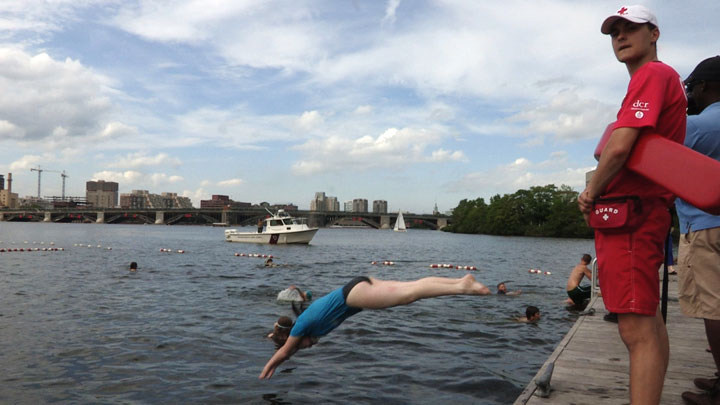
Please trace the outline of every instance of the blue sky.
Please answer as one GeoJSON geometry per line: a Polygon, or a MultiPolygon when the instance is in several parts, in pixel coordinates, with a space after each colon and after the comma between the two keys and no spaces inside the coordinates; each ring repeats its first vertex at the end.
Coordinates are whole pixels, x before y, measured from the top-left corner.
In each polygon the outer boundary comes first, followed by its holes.
{"type": "MultiPolygon", "coordinates": [[[[601,21],[623,4],[612,1],[587,1],[347,0],[237,1],[205,0],[21,0],[0,2],[0,173],[13,172],[13,190],[23,196],[37,194],[37,167],[67,172],[66,195],[85,196],[85,182],[96,178],[120,183],[120,193],[138,189],[174,192],[190,197],[196,205],[213,194],[225,194],[240,202],[294,203],[305,210],[318,190],[343,201],[357,198],[388,200],[389,209],[426,213],[437,203],[441,211],[452,209],[463,198],[489,197],[536,185],[565,184],[581,191],[585,173],[596,165],[591,153],[605,125],[613,120],[629,79],[626,68],[614,59],[608,37],[599,33],[601,21]]],[[[701,59],[718,54],[720,2],[709,0],[681,2],[642,1],[658,16],[661,33],[658,56],[685,77],[701,59]]],[[[62,182],[59,173],[43,172],[42,195],[60,195],[62,182]]]]}

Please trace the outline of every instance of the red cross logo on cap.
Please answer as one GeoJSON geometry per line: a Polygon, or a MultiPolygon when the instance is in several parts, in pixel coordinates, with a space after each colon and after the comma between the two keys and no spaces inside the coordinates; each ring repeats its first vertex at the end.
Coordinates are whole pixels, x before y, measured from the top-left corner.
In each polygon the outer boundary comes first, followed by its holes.
{"type": "Polygon", "coordinates": [[[627,13],[628,9],[625,7],[623,7],[617,11],[617,14],[621,15],[625,15],[627,13]]]}

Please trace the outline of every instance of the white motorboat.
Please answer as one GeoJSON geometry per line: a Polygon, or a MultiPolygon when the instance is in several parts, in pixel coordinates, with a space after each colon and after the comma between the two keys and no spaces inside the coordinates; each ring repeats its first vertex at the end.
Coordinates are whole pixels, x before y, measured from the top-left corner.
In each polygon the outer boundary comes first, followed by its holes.
{"type": "Polygon", "coordinates": [[[307,244],[311,241],[318,229],[308,227],[305,218],[297,218],[291,216],[283,210],[279,210],[277,213],[264,220],[264,226],[256,232],[241,232],[236,229],[231,229],[225,230],[225,240],[229,242],[254,243],[263,244],[307,244]]]}

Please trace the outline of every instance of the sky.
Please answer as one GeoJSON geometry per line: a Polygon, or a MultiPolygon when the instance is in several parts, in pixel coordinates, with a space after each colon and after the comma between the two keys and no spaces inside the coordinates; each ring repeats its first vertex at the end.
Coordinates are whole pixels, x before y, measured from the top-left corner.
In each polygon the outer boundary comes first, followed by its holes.
{"type": "MultiPolygon", "coordinates": [[[[453,209],[461,199],[485,198],[545,184],[566,185],[581,192],[587,172],[597,164],[591,154],[605,126],[614,119],[630,79],[626,68],[614,58],[609,37],[600,33],[601,22],[624,4],[615,1],[539,0],[471,1],[459,0],[0,0],[0,174],[13,174],[13,191],[22,196],[37,196],[38,167],[43,169],[41,196],[60,196],[62,185],[61,171],[66,172],[66,195],[84,197],[86,180],[118,181],[121,194],[139,190],[174,192],[191,198],[195,206],[215,193],[228,195],[235,201],[278,204],[293,203],[306,210],[317,191],[338,198],[339,203],[357,198],[388,201],[388,209],[430,214],[436,203],[441,213],[453,209]]],[[[659,58],[686,77],[701,60],[720,53],[720,1],[639,1],[654,11],[660,23],[659,58]]]]}

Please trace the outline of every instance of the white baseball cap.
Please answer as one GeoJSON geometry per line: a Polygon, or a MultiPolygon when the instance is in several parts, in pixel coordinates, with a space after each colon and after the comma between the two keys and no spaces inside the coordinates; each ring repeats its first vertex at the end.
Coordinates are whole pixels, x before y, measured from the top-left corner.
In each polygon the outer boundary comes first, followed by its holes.
{"type": "Polygon", "coordinates": [[[650,23],[657,27],[658,27],[658,23],[656,17],[648,8],[641,5],[631,5],[629,6],[624,6],[605,19],[601,27],[601,32],[604,34],[610,34],[611,28],[617,19],[624,19],[638,24],[650,23]]]}

